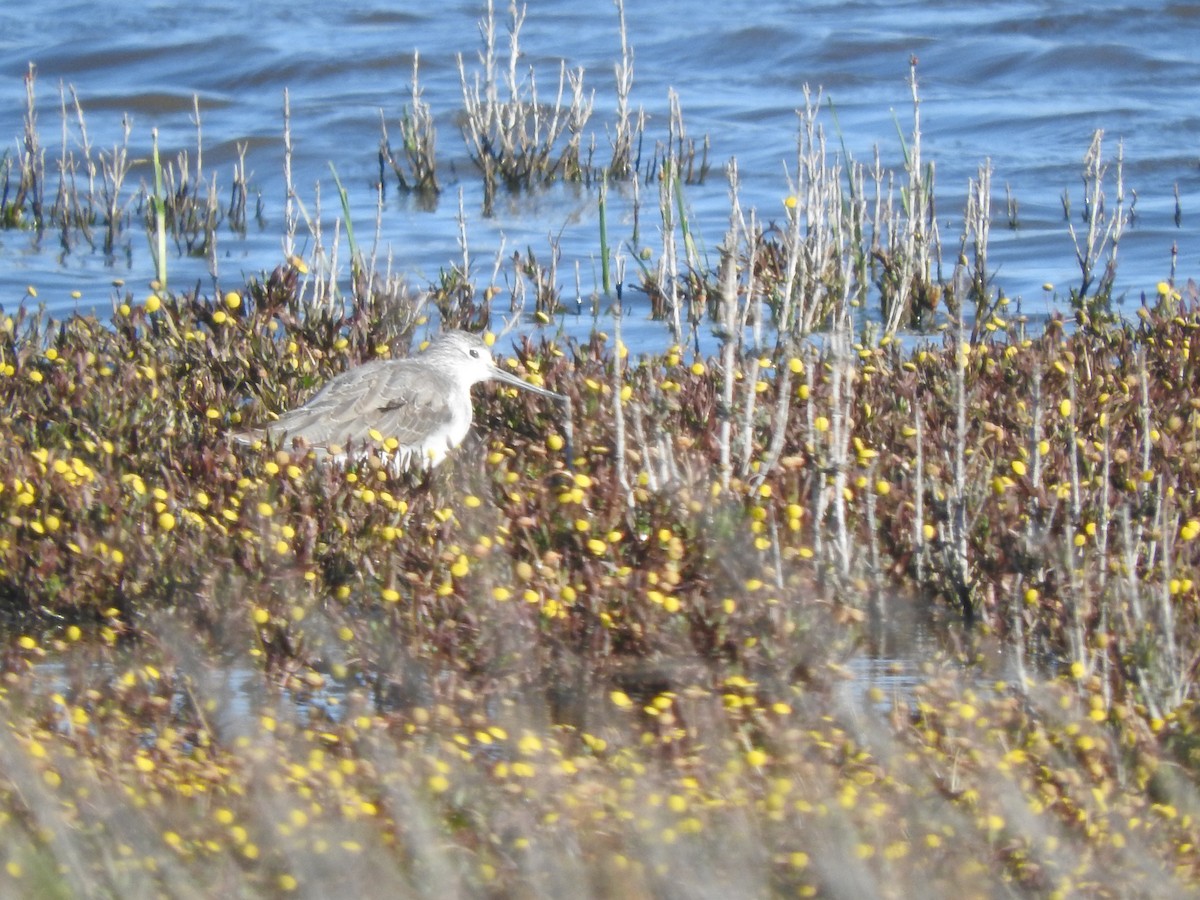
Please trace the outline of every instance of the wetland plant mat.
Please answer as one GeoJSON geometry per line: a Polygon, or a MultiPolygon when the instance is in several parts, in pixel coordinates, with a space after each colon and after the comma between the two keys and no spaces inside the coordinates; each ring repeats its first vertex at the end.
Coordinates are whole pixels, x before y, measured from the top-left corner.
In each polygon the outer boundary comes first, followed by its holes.
{"type": "Polygon", "coordinates": [[[357,307],[344,315],[303,308],[287,267],[226,296],[119,297],[112,321],[14,312],[0,329],[0,604],[8,625],[3,651],[5,740],[0,741],[0,878],[5,896],[271,895],[620,896],[1184,894],[1200,879],[1195,689],[1200,396],[1190,347],[1200,316],[1165,295],[1133,325],[1051,326],[1034,338],[1000,329],[911,348],[835,335],[817,344],[691,358],[679,348],[634,360],[614,337],[520,345],[504,364],[573,399],[575,456],[568,461],[554,409],[504,388],[477,391],[475,434],[435,471],[394,475],[377,455],[340,470],[289,447],[237,448],[227,434],[292,406],[349,365],[408,350],[412,321],[357,307]],[[892,657],[871,680],[863,658],[892,657]]]}

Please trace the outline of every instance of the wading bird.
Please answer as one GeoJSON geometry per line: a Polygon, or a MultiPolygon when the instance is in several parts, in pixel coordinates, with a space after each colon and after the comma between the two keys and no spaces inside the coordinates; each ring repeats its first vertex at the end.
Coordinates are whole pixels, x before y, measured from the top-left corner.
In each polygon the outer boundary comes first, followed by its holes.
{"type": "Polygon", "coordinates": [[[436,466],[465,439],[473,420],[471,386],[492,379],[563,403],[567,408],[567,437],[570,433],[570,403],[567,397],[530,384],[498,367],[482,337],[464,331],[447,331],[435,338],[423,352],[409,358],[370,361],[334,377],[302,405],[281,415],[277,420],[234,436],[239,442],[248,444],[268,437],[277,442],[299,440],[323,454],[344,462],[348,454],[367,453],[374,444],[393,454],[391,464],[394,469],[436,466]]]}

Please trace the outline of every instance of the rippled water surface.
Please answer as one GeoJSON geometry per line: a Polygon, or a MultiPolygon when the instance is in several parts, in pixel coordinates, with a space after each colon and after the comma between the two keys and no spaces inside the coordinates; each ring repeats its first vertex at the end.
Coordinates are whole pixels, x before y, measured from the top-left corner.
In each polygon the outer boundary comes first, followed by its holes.
{"type": "MultiPolygon", "coordinates": [[[[735,156],[742,176],[742,203],[765,221],[781,217],[787,170],[794,169],[797,109],[806,83],[834,102],[846,152],[867,161],[877,145],[885,165],[899,166],[902,150],[896,127],[910,131],[909,58],[918,56],[925,157],[937,163],[938,215],[946,239],[957,236],[968,180],[987,157],[993,164],[995,282],[1037,314],[1052,310],[1044,281],[1064,291],[1079,278],[1059,198],[1069,188],[1079,209],[1081,160],[1094,129],[1105,128],[1109,150],[1124,141],[1126,186],[1137,193],[1135,225],[1121,245],[1119,288],[1131,303],[1169,273],[1171,246],[1177,245],[1181,278],[1199,273],[1200,149],[1200,7],[1183,3],[917,2],[629,2],[626,14],[636,63],[632,103],[649,113],[648,140],[666,137],[668,87],[678,91],[690,136],[710,135],[713,173],[706,183],[685,188],[694,226],[706,248],[716,248],[728,220],[729,200],[722,165],[735,156]],[[1019,202],[1019,229],[1009,230],[1003,209],[1006,184],[1019,202]],[[1182,223],[1175,225],[1175,186],[1181,197],[1182,223]]],[[[461,257],[456,245],[458,192],[462,190],[476,280],[488,280],[495,252],[529,248],[545,259],[552,235],[561,242],[560,282],[571,297],[578,262],[585,295],[593,291],[599,242],[594,192],[569,187],[500,200],[492,218],[481,214],[482,190],[456,126],[462,101],[455,55],[475,65],[482,6],[475,3],[319,2],[73,2],[51,0],[40,4],[0,3],[0,137],[11,152],[18,150],[28,63],[37,65],[39,122],[50,171],[62,142],[59,85],[74,86],[86,112],[89,139],[97,149],[114,145],[129,114],[133,155],[145,158],[154,126],[168,155],[196,146],[191,99],[199,95],[206,167],[227,191],[237,143],[246,143],[253,185],[262,195],[263,220],[244,237],[220,235],[218,280],[227,287],[279,263],[283,230],[282,96],[290,91],[296,185],[312,211],[315,182],[322,181],[322,217],[331,222],[336,209],[329,162],[349,189],[361,242],[373,232],[381,110],[395,138],[417,50],[425,96],[437,115],[439,164],[445,190],[433,210],[389,190],[379,238],[395,267],[422,284],[461,257]]],[[[31,285],[53,311],[109,306],[113,278],[144,285],[153,269],[142,232],[131,228],[127,247],[113,259],[89,250],[62,251],[55,233],[0,232],[0,304],[11,310],[31,285]]],[[[614,110],[613,65],[620,55],[616,12],[612,3],[530,2],[521,42],[547,92],[561,58],[584,69],[597,103],[590,125],[603,159],[614,110]]],[[[203,260],[171,260],[172,284],[213,284],[203,260]]],[[[613,195],[613,239],[627,242],[633,227],[630,195],[613,195]]],[[[824,114],[832,150],[841,147],[832,118],[824,114]]],[[[641,227],[656,227],[652,197],[641,227]]],[[[646,338],[666,332],[643,324],[646,338]]],[[[144,164],[131,178],[148,178],[144,164]]]]}

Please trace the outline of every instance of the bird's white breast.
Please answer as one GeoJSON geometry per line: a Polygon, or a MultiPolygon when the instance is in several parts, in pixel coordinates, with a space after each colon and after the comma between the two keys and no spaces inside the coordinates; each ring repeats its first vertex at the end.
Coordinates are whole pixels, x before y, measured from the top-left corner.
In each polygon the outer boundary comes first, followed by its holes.
{"type": "Polygon", "coordinates": [[[397,455],[400,468],[413,463],[429,468],[439,465],[446,457],[449,451],[459,446],[465,440],[472,423],[472,409],[469,388],[464,388],[465,403],[460,401],[449,404],[450,418],[419,441],[399,449],[397,455]]]}

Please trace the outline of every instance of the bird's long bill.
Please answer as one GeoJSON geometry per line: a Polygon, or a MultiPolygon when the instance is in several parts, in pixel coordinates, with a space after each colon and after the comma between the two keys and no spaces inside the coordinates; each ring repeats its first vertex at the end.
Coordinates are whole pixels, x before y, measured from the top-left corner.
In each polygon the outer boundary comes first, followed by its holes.
{"type": "Polygon", "coordinates": [[[524,389],[538,395],[553,399],[560,402],[567,402],[568,398],[564,395],[545,389],[525,381],[497,367],[492,370],[492,378],[518,388],[524,389]]]}

